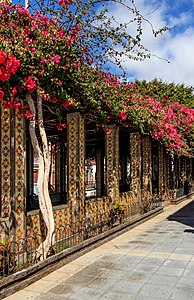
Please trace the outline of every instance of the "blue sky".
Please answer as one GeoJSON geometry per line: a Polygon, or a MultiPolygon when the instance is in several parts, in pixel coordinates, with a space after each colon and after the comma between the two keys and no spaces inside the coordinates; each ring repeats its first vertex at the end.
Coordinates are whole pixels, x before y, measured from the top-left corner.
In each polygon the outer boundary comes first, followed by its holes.
{"type": "MultiPolygon", "coordinates": [[[[152,53],[156,55],[150,59],[143,62],[137,62],[129,60],[123,63],[127,72],[129,80],[139,79],[140,80],[151,80],[155,78],[161,79],[165,82],[183,83],[189,86],[194,86],[194,0],[165,0],[161,1],[151,0],[143,0],[139,1],[135,1],[137,7],[141,12],[143,14],[147,14],[158,8],[155,12],[149,15],[149,19],[156,29],[167,25],[171,30],[156,38],[153,38],[148,24],[144,24],[143,44],[150,49],[152,53]],[[170,60],[169,64],[166,60],[170,60]]],[[[125,10],[117,12],[112,6],[112,13],[119,16],[122,21],[127,21],[128,16],[125,10]]]]}

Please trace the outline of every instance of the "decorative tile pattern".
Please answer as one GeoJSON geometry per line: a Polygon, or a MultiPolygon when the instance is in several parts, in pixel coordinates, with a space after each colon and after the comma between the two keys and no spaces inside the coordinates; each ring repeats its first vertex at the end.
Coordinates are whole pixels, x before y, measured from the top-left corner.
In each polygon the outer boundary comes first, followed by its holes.
{"type": "Polygon", "coordinates": [[[163,144],[162,146],[159,142],[158,145],[158,164],[159,170],[158,170],[159,172],[158,189],[159,194],[162,195],[164,194],[164,151],[163,144]]]}
{"type": "Polygon", "coordinates": [[[186,179],[186,159],[185,157],[181,157],[179,158],[180,162],[180,177],[182,186],[184,186],[184,183],[186,179]]]}
{"type": "Polygon", "coordinates": [[[140,134],[138,133],[131,133],[130,138],[130,146],[131,164],[131,189],[135,194],[137,198],[137,200],[139,200],[141,187],[141,149],[140,134]]]}
{"type": "Polygon", "coordinates": [[[76,180],[77,178],[77,140],[76,142],[77,136],[77,117],[76,119],[77,114],[68,114],[67,117],[67,154],[68,174],[68,199],[69,205],[71,210],[74,210],[76,208],[77,190],[76,180]]]}
{"type": "Polygon", "coordinates": [[[10,180],[11,173],[10,154],[10,109],[6,109],[2,108],[1,111],[1,163],[1,215],[2,217],[6,217],[10,215],[11,210],[10,199],[10,187],[11,189],[10,180]]]}
{"type": "Polygon", "coordinates": [[[151,145],[151,141],[149,136],[145,136],[143,137],[142,148],[142,188],[146,191],[152,193],[152,168],[151,145]]]}
{"type": "Polygon", "coordinates": [[[99,147],[97,147],[96,152],[96,193],[97,197],[100,197],[102,193],[102,178],[100,178],[104,175],[102,171],[103,171],[102,168],[102,149],[99,147]]]}
{"type": "Polygon", "coordinates": [[[78,155],[77,160],[77,164],[79,167],[79,171],[77,180],[79,183],[79,190],[78,188],[79,193],[78,197],[79,201],[79,217],[81,221],[85,216],[85,122],[84,117],[80,114],[79,113],[77,121],[78,123],[78,135],[77,142],[78,140],[77,155],[78,155]]]}
{"type": "Polygon", "coordinates": [[[72,221],[76,221],[80,214],[80,219],[84,214],[85,190],[85,178],[84,174],[85,152],[85,145],[84,147],[85,140],[84,119],[80,113],[71,113],[73,114],[68,114],[67,119],[67,127],[68,133],[67,137],[68,141],[67,143],[68,147],[67,155],[68,165],[68,187],[69,185],[68,197],[70,209],[72,213],[72,221]]]}
{"type": "Polygon", "coordinates": [[[111,125],[107,128],[110,129],[110,134],[106,134],[105,145],[106,166],[106,172],[107,192],[107,196],[112,197],[110,198],[114,201],[118,201],[119,197],[119,145],[119,128],[115,125],[111,125]]]}
{"type": "Polygon", "coordinates": [[[15,118],[15,210],[16,228],[15,230],[16,240],[20,238],[25,236],[25,207],[26,203],[25,198],[25,165],[24,148],[25,150],[24,141],[24,120],[23,115],[19,114],[21,113],[16,113],[15,118]]]}
{"type": "Polygon", "coordinates": [[[60,187],[61,189],[60,179],[61,163],[60,159],[61,155],[61,149],[60,145],[61,146],[59,142],[57,144],[56,142],[55,151],[55,180],[56,192],[59,193],[61,192],[60,187]]]}
{"type": "Polygon", "coordinates": [[[164,199],[167,200],[169,199],[169,195],[170,183],[170,157],[168,153],[166,152],[164,152],[164,199]]]}

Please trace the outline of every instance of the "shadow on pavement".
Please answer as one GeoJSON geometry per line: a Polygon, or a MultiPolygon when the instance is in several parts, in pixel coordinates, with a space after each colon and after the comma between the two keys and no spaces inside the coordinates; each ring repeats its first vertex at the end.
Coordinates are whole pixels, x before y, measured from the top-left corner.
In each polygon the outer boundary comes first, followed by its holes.
{"type": "MultiPolygon", "coordinates": [[[[183,207],[177,211],[173,214],[168,217],[168,220],[171,221],[175,221],[189,226],[194,228],[194,199],[193,201],[183,207]]],[[[194,233],[194,229],[188,228],[189,229],[185,229],[185,233],[186,232],[194,233]]]]}

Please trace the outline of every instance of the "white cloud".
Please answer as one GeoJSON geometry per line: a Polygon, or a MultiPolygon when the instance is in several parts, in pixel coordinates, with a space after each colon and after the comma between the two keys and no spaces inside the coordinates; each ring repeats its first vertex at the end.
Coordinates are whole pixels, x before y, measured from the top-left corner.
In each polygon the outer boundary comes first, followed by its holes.
{"type": "MultiPolygon", "coordinates": [[[[154,38],[147,23],[144,24],[143,44],[150,49],[153,54],[163,59],[158,59],[154,56],[150,59],[142,62],[138,62],[130,60],[124,62],[123,64],[131,78],[142,80],[144,79],[149,80],[156,78],[161,79],[166,82],[184,83],[184,84],[194,86],[194,28],[191,27],[191,21],[192,19],[191,12],[182,11],[177,15],[170,15],[172,10],[163,2],[159,8],[154,13],[147,16],[156,29],[166,26],[176,26],[175,31],[170,31],[165,33],[161,36],[154,38]],[[170,60],[168,64],[164,59],[170,60]]],[[[137,8],[146,14],[154,10],[157,6],[157,1],[145,1],[140,1],[140,7],[137,8]]],[[[111,13],[113,13],[120,17],[121,21],[126,21],[129,17],[126,10],[117,8],[117,10],[112,9],[111,13]]],[[[134,31],[134,28],[130,29],[134,31]]],[[[191,7],[192,9],[192,2],[191,7]]]]}

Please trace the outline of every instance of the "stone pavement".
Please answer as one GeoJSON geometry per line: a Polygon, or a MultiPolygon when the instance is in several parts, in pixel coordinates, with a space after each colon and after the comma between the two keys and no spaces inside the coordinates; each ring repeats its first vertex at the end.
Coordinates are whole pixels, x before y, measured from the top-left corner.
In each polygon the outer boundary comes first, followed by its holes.
{"type": "Polygon", "coordinates": [[[17,293],[3,299],[8,300],[23,300],[27,299],[46,300],[60,300],[64,299],[73,300],[104,300],[108,299],[113,300],[126,300],[130,299],[141,300],[163,300],[167,299],[172,300],[189,300],[194,299],[194,201],[189,199],[175,206],[169,206],[165,208],[163,213],[110,241],[55,271],[17,293]]]}

